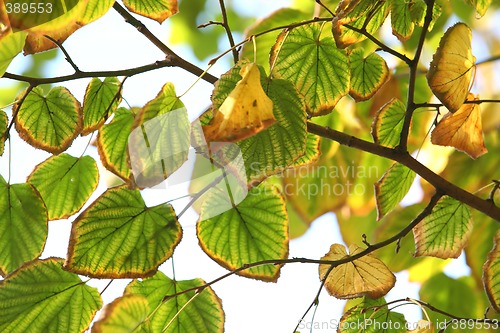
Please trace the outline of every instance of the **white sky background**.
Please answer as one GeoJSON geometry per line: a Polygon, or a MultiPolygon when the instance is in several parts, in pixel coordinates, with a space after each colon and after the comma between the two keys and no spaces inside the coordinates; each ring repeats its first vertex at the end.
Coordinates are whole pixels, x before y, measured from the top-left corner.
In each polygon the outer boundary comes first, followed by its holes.
{"type": "MultiPolygon", "coordinates": [[[[214,285],[213,289],[222,300],[226,316],[226,332],[237,333],[264,332],[291,333],[296,324],[316,295],[319,286],[318,265],[306,264],[290,264],[282,267],[281,276],[277,283],[267,283],[235,276],[226,279],[214,285]]],[[[161,52],[114,11],[110,11],[105,17],[77,31],[63,45],[81,70],[86,71],[125,69],[152,63],[165,57],[161,52]]],[[[181,218],[184,236],[174,253],[176,280],[199,278],[210,281],[227,272],[200,250],[195,232],[196,214],[191,211],[181,218]]],[[[141,106],[155,97],[165,82],[173,82],[178,95],[182,93],[195,81],[196,77],[180,69],[167,68],[146,73],[129,78],[124,87],[123,96],[131,106],[141,106]]],[[[304,236],[290,242],[290,257],[302,257],[318,259],[328,252],[330,245],[334,243],[343,243],[334,214],[330,213],[316,220],[304,236]]],[[[50,157],[48,153],[33,149],[17,137],[13,137],[12,166],[11,183],[25,182],[35,165],[50,157]]],[[[65,258],[71,225],[68,220],[49,222],[49,235],[43,257],[56,256],[65,258]]],[[[200,81],[182,99],[193,121],[209,104],[213,85],[200,81]]],[[[324,290],[316,313],[315,322],[329,322],[340,318],[344,302],[329,296],[324,290]]],[[[262,1],[234,1],[238,4],[244,4],[241,9],[263,17],[275,9],[288,5],[289,1],[262,1]]],[[[418,285],[407,283],[407,273],[398,274],[396,286],[386,298],[389,300],[405,297],[417,297],[418,285]]],[[[60,52],[57,61],[53,61],[45,76],[55,76],[73,73],[72,69],[60,52]]],[[[119,297],[130,280],[115,280],[103,294],[105,303],[119,297]]],[[[164,42],[172,31],[168,24],[161,25],[144,18],[139,19],[164,42]]],[[[81,102],[89,79],[63,83],[75,96],[81,102]]],[[[179,55],[203,68],[207,65],[196,60],[187,46],[168,45],[179,55]]],[[[89,140],[89,136],[79,139],[68,151],[71,155],[80,156],[89,140]]],[[[157,190],[150,195],[144,195],[148,205],[154,205],[166,200],[162,191],[157,190]]],[[[27,58],[19,55],[9,68],[9,72],[18,73],[27,63],[27,58]]],[[[400,308],[411,322],[418,320],[418,311],[412,306],[400,308]],[[411,313],[403,310],[412,309],[411,313]]],[[[8,174],[8,148],[0,160],[0,172],[6,179],[8,174]]],[[[220,62],[209,71],[217,76],[229,69],[228,62],[220,62]]],[[[448,271],[459,275],[467,272],[462,260],[456,262],[448,271]]],[[[105,171],[101,169],[101,183],[92,200],[106,189],[105,171]]],[[[172,264],[170,259],[159,268],[172,278],[172,264]]],[[[92,280],[90,284],[102,290],[109,280],[92,280]]],[[[177,213],[184,207],[186,200],[172,202],[177,213]]],[[[91,146],[86,152],[99,161],[96,148],[91,146]]],[[[313,332],[335,332],[334,328],[324,328],[313,332]]],[[[312,310],[306,318],[306,322],[311,320],[312,310]]]]}

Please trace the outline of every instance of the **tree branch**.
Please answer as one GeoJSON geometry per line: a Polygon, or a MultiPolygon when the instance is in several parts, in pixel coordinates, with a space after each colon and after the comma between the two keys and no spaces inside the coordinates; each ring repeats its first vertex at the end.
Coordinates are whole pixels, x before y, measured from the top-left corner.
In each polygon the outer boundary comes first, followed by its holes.
{"type": "Polygon", "coordinates": [[[500,222],[500,208],[496,206],[490,201],[484,200],[457,186],[438,175],[414,158],[407,151],[402,151],[396,148],[390,148],[357,138],[339,131],[308,122],[307,127],[309,132],[332,140],[344,145],[358,149],[399,162],[414,171],[431,184],[439,191],[476,209],[496,220],[500,222]]]}
{"type": "Polygon", "coordinates": [[[414,99],[415,95],[415,88],[417,75],[418,65],[424,44],[427,31],[432,20],[433,9],[435,0],[427,0],[426,2],[427,6],[426,15],[415,54],[414,58],[409,64],[410,69],[406,111],[402,130],[400,134],[400,141],[397,148],[402,151],[406,151],[410,125],[413,114],[416,108],[414,99]]]}
{"type": "Polygon", "coordinates": [[[219,0],[220,10],[221,8],[222,20],[222,25],[224,28],[226,32],[230,46],[231,46],[234,62],[235,63],[237,63],[239,58],[237,49],[235,48],[235,44],[230,27],[229,27],[226,9],[225,6],[224,0],[219,0]]]}
{"type": "Polygon", "coordinates": [[[119,3],[115,2],[113,7],[125,20],[125,21],[133,26],[159,49],[165,54],[167,58],[173,66],[179,67],[197,76],[210,83],[215,83],[218,79],[214,76],[206,72],[200,68],[193,64],[187,61],[180,57],[174,52],[151,32],[147,28],[142,22],[138,20],[129,13],[126,9],[122,7],[119,3]]]}

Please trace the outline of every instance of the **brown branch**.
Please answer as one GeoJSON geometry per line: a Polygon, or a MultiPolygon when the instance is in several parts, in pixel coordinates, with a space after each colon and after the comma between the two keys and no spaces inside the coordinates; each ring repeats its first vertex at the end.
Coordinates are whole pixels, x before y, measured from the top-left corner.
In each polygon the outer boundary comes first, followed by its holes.
{"type": "Polygon", "coordinates": [[[220,10],[221,8],[222,20],[222,25],[224,28],[226,32],[230,46],[231,46],[233,55],[234,63],[237,63],[239,58],[237,49],[235,48],[235,44],[230,27],[229,26],[224,0],[219,0],[220,10]]]}
{"type": "Polygon", "coordinates": [[[418,65],[424,44],[427,31],[432,20],[433,9],[435,0],[426,0],[427,7],[425,19],[420,36],[414,58],[409,64],[410,69],[406,111],[402,129],[400,136],[400,141],[397,148],[402,151],[407,151],[407,145],[411,120],[414,112],[416,108],[414,99],[415,97],[415,90],[418,67],[418,65]]]}
{"type": "Polygon", "coordinates": [[[133,26],[150,41],[160,50],[166,55],[168,61],[174,66],[179,67],[199,77],[208,82],[213,84],[218,80],[217,77],[205,72],[205,71],[193,64],[187,61],[180,57],[174,52],[166,45],[153,34],[142,22],[138,20],[134,17],[124,8],[116,1],[112,7],[125,19],[125,21],[133,26]]]}
{"type": "Polygon", "coordinates": [[[407,151],[402,151],[396,148],[388,148],[332,129],[308,122],[307,127],[309,132],[332,140],[344,145],[361,150],[396,161],[406,166],[415,172],[435,187],[439,191],[478,210],[496,220],[500,222],[500,208],[496,206],[490,201],[484,200],[465,190],[457,186],[438,175],[414,158],[407,151]]]}
{"type": "Polygon", "coordinates": [[[29,83],[31,85],[36,86],[44,84],[51,84],[85,78],[100,77],[107,77],[124,76],[128,77],[154,70],[166,67],[171,67],[175,66],[168,58],[164,60],[158,61],[154,63],[138,67],[128,69],[111,71],[92,71],[86,72],[82,71],[73,73],[73,74],[62,76],[46,78],[37,78],[14,74],[6,72],[2,77],[10,79],[29,83]]]}

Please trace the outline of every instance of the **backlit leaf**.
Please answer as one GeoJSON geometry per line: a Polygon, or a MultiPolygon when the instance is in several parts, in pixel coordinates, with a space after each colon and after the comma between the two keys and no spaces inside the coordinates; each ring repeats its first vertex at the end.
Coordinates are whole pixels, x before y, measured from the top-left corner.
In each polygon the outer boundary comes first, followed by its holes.
{"type": "Polygon", "coordinates": [[[194,290],[174,297],[167,297],[187,289],[194,288],[204,285],[206,282],[199,278],[190,280],[172,280],[160,271],[152,277],[141,280],[133,280],[126,288],[125,295],[140,295],[146,298],[149,304],[148,312],[149,320],[142,325],[140,332],[161,333],[173,333],[177,332],[190,333],[222,333],[224,330],[224,313],[222,307],[221,301],[210,287],[206,287],[198,292],[194,290]]]}
{"type": "Polygon", "coordinates": [[[207,142],[236,142],[256,134],[277,122],[273,112],[273,103],[262,88],[259,67],[254,63],[247,63],[241,67],[240,72],[242,78],[236,85],[229,95],[215,113],[209,124],[203,126],[204,135],[207,142]]]}
{"type": "Polygon", "coordinates": [[[32,260],[39,256],[42,252],[48,234],[47,217],[47,210],[40,196],[31,184],[16,184],[12,185],[7,183],[4,178],[0,175],[0,275],[4,276],[19,267],[25,262],[32,260]]]}
{"type": "Polygon", "coordinates": [[[494,247],[488,255],[487,260],[483,268],[483,282],[485,287],[486,293],[495,311],[500,312],[500,231],[494,236],[494,247]]]}
{"type": "Polygon", "coordinates": [[[8,119],[7,115],[4,111],[0,109],[0,156],[3,155],[6,137],[5,137],[8,125],[8,119]]]}
{"type": "Polygon", "coordinates": [[[109,332],[118,333],[129,333],[136,332],[136,328],[138,327],[147,320],[149,303],[146,298],[140,295],[126,295],[115,299],[113,302],[106,305],[98,321],[93,325],[92,330],[93,333],[105,333],[109,332]]]}
{"type": "Polygon", "coordinates": [[[472,219],[468,207],[464,204],[450,197],[447,196],[440,199],[430,215],[424,218],[413,230],[416,246],[416,251],[415,256],[431,256],[444,259],[451,258],[458,258],[466,244],[472,230],[472,219]]]}
{"type": "Polygon", "coordinates": [[[385,60],[376,53],[372,53],[365,58],[363,49],[359,48],[353,50],[349,55],[350,66],[351,70],[351,78],[350,83],[351,85],[349,93],[356,101],[363,101],[371,98],[386,81],[389,75],[389,71],[385,60]]]}
{"type": "Polygon", "coordinates": [[[414,27],[414,23],[411,16],[410,9],[412,3],[406,0],[392,0],[391,7],[391,17],[392,33],[401,41],[405,41],[412,35],[414,27]]]}
{"type": "Polygon", "coordinates": [[[377,210],[378,214],[377,219],[379,220],[393,209],[405,196],[408,192],[416,176],[415,172],[400,163],[394,163],[390,168],[375,185],[375,194],[377,202],[377,210]]]}
{"type": "Polygon", "coordinates": [[[80,104],[70,92],[65,87],[55,87],[51,89],[47,96],[43,96],[43,90],[39,87],[35,87],[28,95],[19,110],[17,104],[13,107],[14,112],[18,112],[16,120],[16,128],[23,139],[34,147],[43,149],[54,154],[57,154],[67,149],[71,144],[74,138],[80,133],[82,126],[82,119],[81,115],[80,104]]]}
{"type": "Polygon", "coordinates": [[[177,0],[124,0],[124,5],[131,11],[135,13],[152,19],[160,23],[161,23],[169,17],[173,15],[178,12],[178,5],[177,0]]]}
{"type": "MultiPolygon", "coordinates": [[[[415,0],[410,3],[410,14],[415,25],[421,27],[424,25],[427,7],[425,0],[415,0]]],[[[428,31],[432,31],[435,23],[436,23],[437,19],[441,16],[442,10],[441,6],[435,2],[433,8],[432,17],[431,21],[429,25],[428,31]]]]}
{"type": "Polygon", "coordinates": [[[0,37],[0,77],[3,76],[9,65],[14,58],[16,56],[22,51],[25,41],[27,34],[24,32],[18,32],[14,33],[8,33],[0,37]]]}
{"type": "Polygon", "coordinates": [[[492,1],[493,0],[467,0],[466,2],[473,6],[481,17],[484,16],[492,1]]]}
{"type": "Polygon", "coordinates": [[[121,96],[117,96],[120,89],[120,81],[115,77],[106,77],[103,82],[97,78],[93,78],[87,87],[85,94],[83,105],[83,126],[82,135],[88,134],[101,127],[109,116],[111,114],[115,111],[121,100],[121,96]]]}
{"type": "Polygon", "coordinates": [[[33,261],[28,263],[0,282],[0,328],[1,332],[21,333],[25,332],[36,333],[68,333],[83,332],[87,329],[95,314],[103,304],[97,289],[88,286],[75,274],[62,270],[63,259],[49,258],[49,259],[33,261]]]}
{"type": "Polygon", "coordinates": [[[129,180],[131,175],[128,146],[128,139],[134,123],[135,115],[131,110],[121,107],[115,111],[114,117],[110,123],[103,126],[99,131],[97,139],[97,144],[100,157],[104,166],[109,170],[125,180],[129,180]]]}
{"type": "Polygon", "coordinates": [[[455,112],[462,106],[467,97],[472,76],[475,59],[471,51],[472,34],[471,30],[465,23],[458,23],[448,29],[441,39],[437,50],[433,57],[427,76],[428,83],[432,91],[441,102],[448,108],[450,112],[455,112]]]}
{"type": "Polygon", "coordinates": [[[167,203],[152,207],[146,206],[138,190],[130,190],[124,187],[109,189],[91,205],[73,222],[67,260],[64,267],[73,272],[89,276],[103,278],[144,277],[153,275],[156,271],[158,266],[172,255],[174,249],[181,239],[182,231],[172,207],[167,203]]]}
{"type": "MultiPolygon", "coordinates": [[[[285,259],[288,255],[288,219],[284,200],[275,187],[268,187],[263,184],[250,190],[247,197],[232,209],[214,217],[205,220],[204,215],[213,216],[212,211],[221,205],[227,205],[227,197],[213,192],[206,200],[203,205],[199,221],[197,225],[197,232],[201,247],[210,257],[229,270],[233,270],[245,264],[268,259],[285,259]]],[[[276,281],[279,276],[281,265],[263,265],[244,270],[238,273],[243,276],[269,281],[276,281]]]]}
{"type": "MultiPolygon", "coordinates": [[[[384,298],[372,299],[365,297],[357,304],[349,308],[340,319],[339,326],[337,332],[342,333],[357,333],[361,332],[380,333],[396,333],[405,332],[406,321],[403,314],[391,311],[388,308],[385,304],[384,298]]],[[[349,302],[355,302],[349,300],[346,306],[349,306],[349,302]]]]}
{"type": "Polygon", "coordinates": [[[393,99],[383,106],[376,114],[373,121],[371,133],[375,142],[388,147],[394,147],[399,143],[400,135],[404,121],[406,107],[399,99],[393,99]]]}
{"type": "Polygon", "coordinates": [[[292,82],[300,93],[304,96],[309,112],[313,115],[318,115],[330,112],[341,98],[349,92],[349,86],[350,74],[347,55],[345,51],[337,49],[333,40],[329,37],[322,36],[326,23],[316,23],[284,31],[279,37],[272,51],[270,61],[273,75],[292,82]]]}
{"type": "Polygon", "coordinates": [[[162,182],[183,165],[187,159],[190,146],[190,135],[191,125],[189,121],[187,111],[182,103],[176,95],[175,88],[172,83],[166,83],[156,97],[145,105],[142,111],[142,119],[131,132],[128,141],[128,149],[132,169],[136,183],[141,187],[152,187],[162,182]]]}
{"type": "MultiPolygon", "coordinates": [[[[250,183],[257,183],[270,176],[283,170],[305,154],[307,136],[306,123],[306,115],[304,102],[290,82],[278,79],[268,81],[261,70],[261,82],[264,89],[273,103],[273,113],[277,120],[277,123],[253,136],[238,142],[237,144],[241,150],[245,164],[246,174],[250,183]]],[[[246,62],[240,62],[220,78],[216,84],[212,97],[213,107],[218,108],[225,100],[241,77],[239,73],[240,69],[246,62]]]]}
{"type": "MultiPolygon", "coordinates": [[[[265,18],[256,22],[245,31],[245,36],[251,36],[278,26],[284,26],[296,22],[297,22],[311,18],[309,14],[293,8],[280,8],[265,18]]],[[[269,32],[257,37],[256,38],[257,47],[255,51],[255,62],[264,67],[266,71],[269,71],[269,51],[276,42],[276,39],[279,34],[279,30],[275,32],[269,32]]],[[[254,59],[254,49],[252,43],[244,43],[241,53],[241,58],[254,59]]]]}
{"type": "MultiPolygon", "coordinates": [[[[431,143],[443,146],[451,146],[466,153],[474,159],[488,152],[484,142],[480,106],[477,104],[464,104],[454,113],[448,113],[444,116],[431,133],[431,143]]],[[[478,100],[470,93],[468,100],[478,100]]]]}
{"type": "Polygon", "coordinates": [[[36,188],[46,205],[48,212],[49,220],[66,218],[77,212],[86,202],[97,187],[99,177],[97,165],[94,159],[89,156],[83,156],[80,159],[64,153],[63,154],[52,156],[37,166],[26,180],[36,188]]]}
{"type": "Polygon", "coordinates": [[[101,17],[105,15],[113,5],[115,1],[113,0],[88,0],[87,4],[84,11],[82,15],[78,21],[83,24],[87,24],[96,20],[101,17]]]}
{"type": "MultiPolygon", "coordinates": [[[[395,283],[396,279],[392,272],[387,268],[383,262],[369,254],[360,258],[347,263],[341,264],[334,268],[326,279],[325,286],[331,296],[341,299],[348,299],[366,296],[372,298],[378,298],[383,296],[391,290],[395,283]]],[[[340,244],[334,244],[330,247],[330,251],[320,260],[340,260],[345,259],[364,250],[356,245],[350,245],[348,255],[344,246],[340,244]]],[[[323,279],[331,266],[328,264],[319,264],[319,273],[320,279],[323,279]]]]}
{"type": "Polygon", "coordinates": [[[350,45],[354,44],[366,39],[365,35],[356,32],[347,26],[351,26],[360,29],[364,27],[369,34],[373,35],[380,27],[385,20],[389,12],[389,7],[390,1],[359,0],[361,1],[341,1],[335,11],[335,16],[332,21],[332,32],[336,42],[337,47],[341,48],[345,48],[350,45]]]}
{"type": "Polygon", "coordinates": [[[435,331],[435,325],[431,322],[424,320],[419,320],[417,323],[416,328],[406,331],[409,333],[434,333],[435,331]]]}

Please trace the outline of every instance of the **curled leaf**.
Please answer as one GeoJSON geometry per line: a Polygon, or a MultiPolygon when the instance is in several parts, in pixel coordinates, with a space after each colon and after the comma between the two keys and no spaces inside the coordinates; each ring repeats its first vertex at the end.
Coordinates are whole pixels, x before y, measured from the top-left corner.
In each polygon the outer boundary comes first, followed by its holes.
{"type": "Polygon", "coordinates": [[[215,142],[219,141],[232,142],[238,141],[256,134],[270,126],[276,122],[273,112],[273,103],[263,90],[260,79],[260,72],[258,67],[254,62],[243,65],[240,71],[242,78],[220,107],[216,112],[214,117],[209,124],[203,127],[204,134],[207,142],[215,142]]]}
{"type": "Polygon", "coordinates": [[[428,83],[432,91],[441,102],[452,112],[457,111],[463,104],[467,96],[472,76],[475,59],[471,51],[472,34],[471,30],[465,23],[457,23],[446,31],[441,40],[438,48],[433,57],[427,76],[428,83]]]}
{"type": "MultiPolygon", "coordinates": [[[[451,146],[466,153],[474,159],[488,152],[484,143],[480,108],[478,104],[464,104],[454,113],[450,113],[446,114],[431,133],[431,143],[443,146],[451,146]]],[[[476,100],[472,94],[469,94],[468,100],[476,100]]]]}

